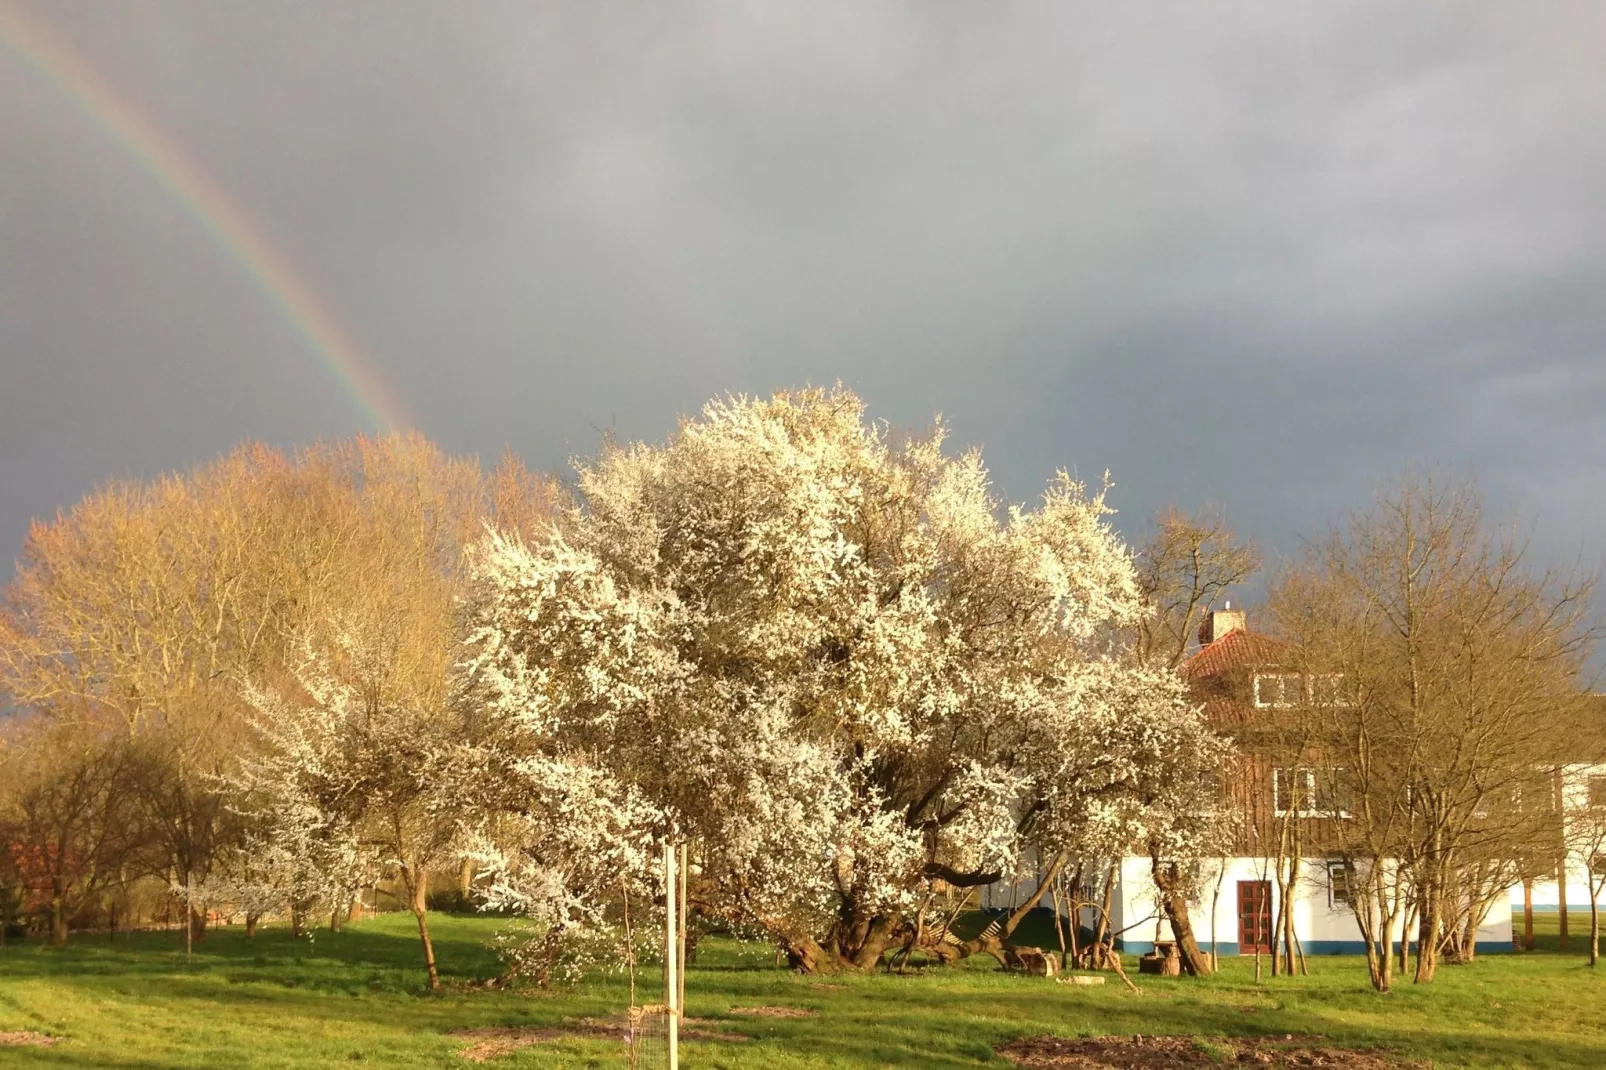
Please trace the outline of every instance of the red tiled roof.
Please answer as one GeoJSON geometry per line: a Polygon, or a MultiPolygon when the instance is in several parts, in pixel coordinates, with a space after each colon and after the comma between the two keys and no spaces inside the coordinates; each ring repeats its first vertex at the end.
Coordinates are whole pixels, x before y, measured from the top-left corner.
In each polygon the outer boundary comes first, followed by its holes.
{"type": "Polygon", "coordinates": [[[1202,647],[1183,663],[1181,670],[1183,677],[1190,681],[1200,680],[1237,667],[1273,666],[1279,664],[1286,655],[1289,646],[1281,641],[1242,629],[1238,629],[1202,647]]]}

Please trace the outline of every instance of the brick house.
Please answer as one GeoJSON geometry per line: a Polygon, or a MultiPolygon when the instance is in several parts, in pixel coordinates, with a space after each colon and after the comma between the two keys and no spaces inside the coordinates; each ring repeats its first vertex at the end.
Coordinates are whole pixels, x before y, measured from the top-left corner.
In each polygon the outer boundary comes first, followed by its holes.
{"type": "MultiPolygon", "coordinates": [[[[1279,902],[1272,858],[1283,827],[1298,835],[1300,866],[1291,890],[1293,926],[1305,955],[1364,954],[1365,943],[1350,906],[1350,872],[1344,863],[1330,853],[1338,841],[1338,824],[1350,819],[1336,771],[1279,752],[1278,717],[1310,703],[1313,689],[1341,687],[1338,679],[1317,679],[1289,670],[1289,647],[1248,627],[1245,611],[1228,608],[1208,613],[1200,631],[1200,645],[1180,670],[1213,729],[1233,740],[1237,752],[1230,767],[1222,771],[1222,797],[1243,817],[1227,857],[1205,863],[1201,890],[1189,913],[1195,936],[1202,950],[1228,955],[1270,953],[1279,902]]],[[[1122,860],[1111,907],[1111,927],[1124,951],[1142,953],[1172,936],[1159,911],[1147,857],[1132,855],[1122,860]]],[[[1501,898],[1477,931],[1480,951],[1512,949],[1510,905],[1501,898]]]]}

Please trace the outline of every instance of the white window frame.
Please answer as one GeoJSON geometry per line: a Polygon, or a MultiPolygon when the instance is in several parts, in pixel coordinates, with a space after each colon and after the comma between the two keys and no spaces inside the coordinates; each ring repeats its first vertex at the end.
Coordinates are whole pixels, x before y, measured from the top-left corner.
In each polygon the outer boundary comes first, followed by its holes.
{"type": "Polygon", "coordinates": [[[1344,695],[1343,685],[1344,673],[1328,673],[1313,676],[1307,679],[1306,691],[1312,705],[1316,705],[1317,685],[1318,681],[1324,683],[1331,682],[1333,686],[1333,695],[1331,701],[1332,708],[1349,708],[1354,704],[1344,695]]]}
{"type": "Polygon", "coordinates": [[[1333,681],[1333,697],[1331,705],[1335,708],[1347,708],[1353,705],[1344,695],[1342,684],[1343,673],[1318,674],[1314,676],[1295,673],[1267,672],[1255,674],[1252,681],[1254,705],[1258,708],[1271,708],[1284,709],[1315,705],[1317,681],[1333,681]],[[1262,696],[1262,684],[1264,680],[1279,680],[1278,699],[1274,702],[1262,696]],[[1292,700],[1287,698],[1290,680],[1297,681],[1295,688],[1296,697],[1292,700]]]}
{"type": "MultiPolygon", "coordinates": [[[[1353,815],[1347,810],[1323,810],[1316,807],[1318,769],[1306,766],[1273,766],[1273,811],[1275,817],[1294,816],[1300,818],[1325,818],[1348,819],[1353,815]],[[1298,808],[1291,810],[1283,807],[1282,774],[1290,769],[1300,781],[1297,798],[1291,800],[1298,808]]],[[[1335,777],[1342,774],[1343,768],[1334,768],[1329,774],[1335,777]]]]}
{"type": "Polygon", "coordinates": [[[1308,767],[1277,766],[1273,768],[1273,805],[1274,815],[1280,817],[1292,814],[1296,816],[1309,816],[1314,799],[1314,770],[1308,767]],[[1292,773],[1296,783],[1285,788],[1283,781],[1285,773],[1292,773]],[[1284,805],[1285,798],[1294,804],[1294,810],[1284,805]]]}
{"type": "Polygon", "coordinates": [[[1292,673],[1256,673],[1253,678],[1253,695],[1254,705],[1258,708],[1296,708],[1306,703],[1301,699],[1287,701],[1288,679],[1299,680],[1298,693],[1303,697],[1308,692],[1303,677],[1292,673]],[[1279,698],[1275,702],[1262,699],[1261,690],[1262,680],[1273,680],[1279,681],[1279,698]]]}

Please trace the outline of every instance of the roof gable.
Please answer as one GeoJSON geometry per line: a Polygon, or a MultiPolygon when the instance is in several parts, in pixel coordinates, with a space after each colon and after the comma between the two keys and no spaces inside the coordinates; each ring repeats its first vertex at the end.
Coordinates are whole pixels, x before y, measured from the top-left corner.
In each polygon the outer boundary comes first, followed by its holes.
{"type": "Polygon", "coordinates": [[[1190,682],[1200,681],[1233,669],[1274,667],[1286,660],[1290,648],[1287,643],[1243,629],[1237,629],[1218,639],[1203,646],[1184,662],[1180,669],[1183,677],[1190,682]]]}

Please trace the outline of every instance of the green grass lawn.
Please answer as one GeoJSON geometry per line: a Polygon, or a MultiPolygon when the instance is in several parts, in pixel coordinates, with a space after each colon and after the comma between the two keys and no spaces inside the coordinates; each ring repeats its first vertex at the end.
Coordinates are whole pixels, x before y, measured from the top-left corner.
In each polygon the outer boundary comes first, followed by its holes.
{"type": "MultiPolygon", "coordinates": [[[[1254,982],[1251,961],[1228,959],[1220,976],[1200,981],[1140,977],[1144,994],[1134,995],[1115,982],[1088,989],[998,973],[987,959],[947,971],[821,979],[799,977],[777,967],[768,948],[710,940],[688,978],[688,1014],[753,1038],[745,1043],[706,1041],[684,1045],[683,1065],[695,1069],[1008,1066],[991,1053],[995,1044],[1030,1034],[1319,1034],[1338,1046],[1377,1046],[1443,1067],[1606,1067],[1606,966],[1592,973],[1581,956],[1588,916],[1573,915],[1574,952],[1489,956],[1473,966],[1443,968],[1436,983],[1379,996],[1366,986],[1364,963],[1354,958],[1313,958],[1311,977],[1254,982]],[[733,1006],[805,1007],[812,1018],[732,1017],[733,1006]]],[[[0,1031],[31,1030],[67,1038],[52,1048],[0,1048],[0,1066],[97,1068],[374,1066],[391,1067],[467,1067],[455,1029],[494,1026],[558,1027],[567,1019],[615,1014],[628,1003],[624,978],[606,978],[553,994],[479,989],[473,983],[496,974],[497,962],[484,944],[500,922],[484,918],[432,916],[448,992],[424,994],[411,917],[391,914],[339,934],[321,933],[310,943],[270,929],[248,942],[237,929],[214,932],[187,965],[173,935],[81,936],[64,952],[31,943],[0,950],[0,1031]]],[[[501,1067],[622,1067],[621,1044],[605,1037],[571,1037],[520,1049],[486,1065],[501,1067]]],[[[1556,915],[1538,918],[1544,944],[1554,949],[1556,915]]]]}

